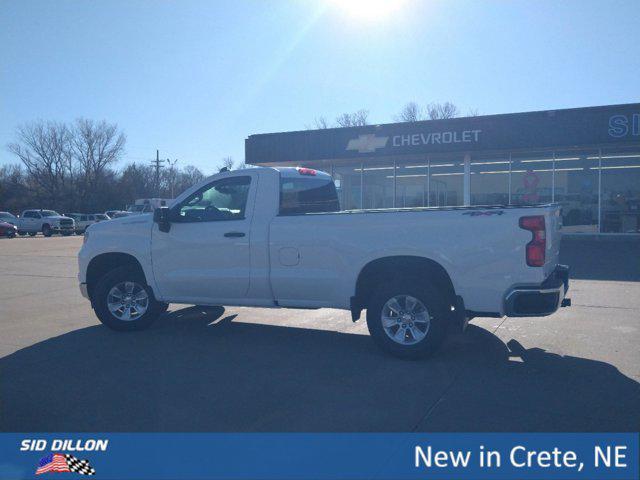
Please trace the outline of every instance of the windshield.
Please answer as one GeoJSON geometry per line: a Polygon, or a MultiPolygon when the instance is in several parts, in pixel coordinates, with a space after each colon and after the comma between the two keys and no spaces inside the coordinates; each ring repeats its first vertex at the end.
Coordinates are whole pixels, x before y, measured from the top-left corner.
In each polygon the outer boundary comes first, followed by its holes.
{"type": "Polygon", "coordinates": [[[56,212],[51,210],[42,210],[40,212],[43,217],[47,217],[60,216],[59,213],[56,212]]]}
{"type": "Polygon", "coordinates": [[[0,212],[0,219],[15,219],[16,217],[10,213],[6,212],[0,212]]]}

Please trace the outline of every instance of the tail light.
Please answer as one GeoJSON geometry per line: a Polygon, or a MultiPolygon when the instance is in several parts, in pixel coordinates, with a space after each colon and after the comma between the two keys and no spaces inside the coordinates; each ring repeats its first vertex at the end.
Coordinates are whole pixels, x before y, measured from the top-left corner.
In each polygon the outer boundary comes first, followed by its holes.
{"type": "Polygon", "coordinates": [[[528,266],[535,267],[543,267],[545,262],[546,243],[545,216],[526,216],[520,218],[519,223],[520,228],[524,229],[532,233],[532,239],[526,246],[526,262],[528,266]]]}
{"type": "Polygon", "coordinates": [[[313,169],[304,167],[298,167],[297,169],[299,174],[302,175],[315,176],[317,172],[313,169]]]}

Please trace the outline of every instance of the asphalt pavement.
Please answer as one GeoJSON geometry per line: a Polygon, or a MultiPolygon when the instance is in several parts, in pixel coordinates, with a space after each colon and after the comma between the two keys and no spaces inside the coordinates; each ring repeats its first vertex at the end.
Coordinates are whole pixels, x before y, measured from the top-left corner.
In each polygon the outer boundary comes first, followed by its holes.
{"type": "Polygon", "coordinates": [[[352,324],[349,313],[337,310],[289,310],[224,307],[203,308],[175,305],[146,332],[115,333],[100,325],[86,300],[78,293],[76,255],[83,239],[78,237],[0,239],[0,431],[400,431],[640,431],[640,239],[602,240],[565,238],[561,258],[573,268],[570,296],[574,304],[549,317],[520,319],[475,319],[465,334],[452,337],[435,358],[419,361],[404,361],[386,355],[375,347],[362,320],[352,324]]]}

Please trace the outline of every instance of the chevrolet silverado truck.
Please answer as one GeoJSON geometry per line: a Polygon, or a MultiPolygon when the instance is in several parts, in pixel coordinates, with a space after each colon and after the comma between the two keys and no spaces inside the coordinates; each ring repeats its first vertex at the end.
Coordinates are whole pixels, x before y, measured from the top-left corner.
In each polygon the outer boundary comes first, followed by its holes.
{"type": "Polygon", "coordinates": [[[434,353],[449,331],[463,328],[472,317],[545,316],[568,304],[568,267],[558,264],[561,231],[559,206],[410,208],[375,210],[340,210],[337,190],[329,174],[306,168],[254,168],[217,174],[184,192],[170,206],[156,209],[154,213],[98,223],[88,227],[79,257],[80,292],[89,300],[100,321],[114,330],[138,330],[146,328],[167,309],[168,303],[314,309],[326,307],[349,310],[355,322],[365,309],[369,333],[380,347],[396,356],[414,358],[434,353]]]}
{"type": "Polygon", "coordinates": [[[42,232],[45,237],[50,237],[54,234],[70,235],[74,233],[75,227],[74,219],[63,216],[56,212],[51,210],[33,210],[25,210],[20,217],[17,224],[18,232],[22,235],[28,234],[34,237],[38,232],[42,232]]]}

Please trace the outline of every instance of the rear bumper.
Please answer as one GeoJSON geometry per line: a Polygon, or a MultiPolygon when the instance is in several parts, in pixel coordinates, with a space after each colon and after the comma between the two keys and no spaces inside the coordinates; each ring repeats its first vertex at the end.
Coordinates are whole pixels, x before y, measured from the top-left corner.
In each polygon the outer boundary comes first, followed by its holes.
{"type": "Polygon", "coordinates": [[[565,265],[558,265],[545,281],[538,285],[513,287],[506,295],[504,301],[504,311],[507,316],[512,317],[546,316],[551,314],[558,310],[561,306],[570,306],[570,300],[564,298],[569,288],[569,267],[565,265]]]}

